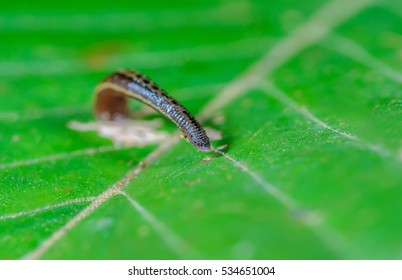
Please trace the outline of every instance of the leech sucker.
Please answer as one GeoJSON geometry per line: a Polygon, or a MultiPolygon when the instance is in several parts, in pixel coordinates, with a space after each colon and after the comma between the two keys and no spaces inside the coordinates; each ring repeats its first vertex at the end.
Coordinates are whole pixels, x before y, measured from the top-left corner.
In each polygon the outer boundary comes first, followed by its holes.
{"type": "Polygon", "coordinates": [[[130,114],[128,103],[129,98],[135,99],[147,105],[171,120],[182,132],[185,139],[201,151],[207,152],[211,151],[210,140],[202,126],[199,123],[190,113],[187,109],[147,77],[138,72],[130,70],[122,70],[111,74],[104,79],[95,89],[95,113],[98,118],[104,120],[115,120],[128,118],[130,114]]]}

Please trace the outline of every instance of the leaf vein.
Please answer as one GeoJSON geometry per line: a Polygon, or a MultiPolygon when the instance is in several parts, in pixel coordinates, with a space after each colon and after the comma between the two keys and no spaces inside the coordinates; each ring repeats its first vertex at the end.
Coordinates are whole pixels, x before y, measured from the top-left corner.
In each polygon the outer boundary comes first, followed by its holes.
{"type": "Polygon", "coordinates": [[[168,247],[174,252],[181,258],[186,259],[201,259],[200,254],[190,247],[190,245],[180,237],[171,229],[164,224],[135,200],[135,199],[129,196],[126,192],[122,191],[121,193],[129,202],[135,209],[149,224],[158,234],[168,247]]]}

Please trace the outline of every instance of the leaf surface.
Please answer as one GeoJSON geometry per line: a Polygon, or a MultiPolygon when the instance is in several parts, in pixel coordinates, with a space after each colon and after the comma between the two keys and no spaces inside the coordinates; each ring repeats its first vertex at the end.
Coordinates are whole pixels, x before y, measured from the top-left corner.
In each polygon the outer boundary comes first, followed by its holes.
{"type": "MultiPolygon", "coordinates": [[[[221,0],[181,2],[153,0],[140,2],[122,1],[112,7],[100,1],[83,1],[79,4],[46,2],[33,6],[18,3],[4,4],[0,14],[0,75],[2,82],[0,86],[0,258],[93,259],[401,259],[402,141],[402,54],[402,9],[398,1],[290,1],[227,1],[221,0]],[[111,71],[123,68],[137,69],[151,77],[195,114],[201,113],[205,124],[223,133],[223,140],[213,142],[214,146],[229,145],[222,153],[200,153],[183,140],[165,146],[119,147],[93,133],[73,131],[66,126],[71,121],[92,121],[92,91],[96,84],[111,71]]],[[[174,126],[165,119],[162,129],[175,134],[174,126]]]]}

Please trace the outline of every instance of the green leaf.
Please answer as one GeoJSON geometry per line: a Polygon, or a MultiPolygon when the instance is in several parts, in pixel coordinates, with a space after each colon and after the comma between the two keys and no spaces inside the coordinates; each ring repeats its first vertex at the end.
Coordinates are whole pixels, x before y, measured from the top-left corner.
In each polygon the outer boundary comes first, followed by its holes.
{"type": "Polygon", "coordinates": [[[111,5],[97,1],[56,3],[44,1],[37,5],[19,3],[4,3],[0,13],[0,74],[2,82],[0,86],[0,258],[91,259],[401,259],[402,141],[402,54],[402,9],[397,0],[279,1],[168,1],[142,1],[120,1],[111,5]],[[67,124],[73,120],[84,122],[92,121],[92,90],[107,73],[122,68],[134,68],[148,75],[180,101],[206,125],[223,132],[223,140],[212,142],[215,147],[228,144],[222,152],[202,153],[183,140],[178,140],[171,124],[165,120],[162,128],[173,135],[159,146],[119,147],[91,132],[69,130],[67,124]]]}

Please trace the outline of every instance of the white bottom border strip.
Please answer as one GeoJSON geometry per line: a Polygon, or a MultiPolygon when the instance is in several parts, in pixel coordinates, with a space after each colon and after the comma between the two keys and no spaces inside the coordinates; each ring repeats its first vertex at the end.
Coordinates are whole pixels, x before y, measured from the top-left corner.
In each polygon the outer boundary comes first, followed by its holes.
{"type": "Polygon", "coordinates": [[[160,261],[128,260],[120,261],[116,260],[106,261],[75,261],[47,260],[39,261],[5,260],[0,262],[0,279],[38,279],[42,280],[51,279],[158,279],[231,279],[307,279],[311,280],[334,279],[402,279],[402,261],[397,260],[385,261],[335,261],[331,260],[325,261],[287,261],[283,260],[233,261],[185,261],[160,261]]]}

